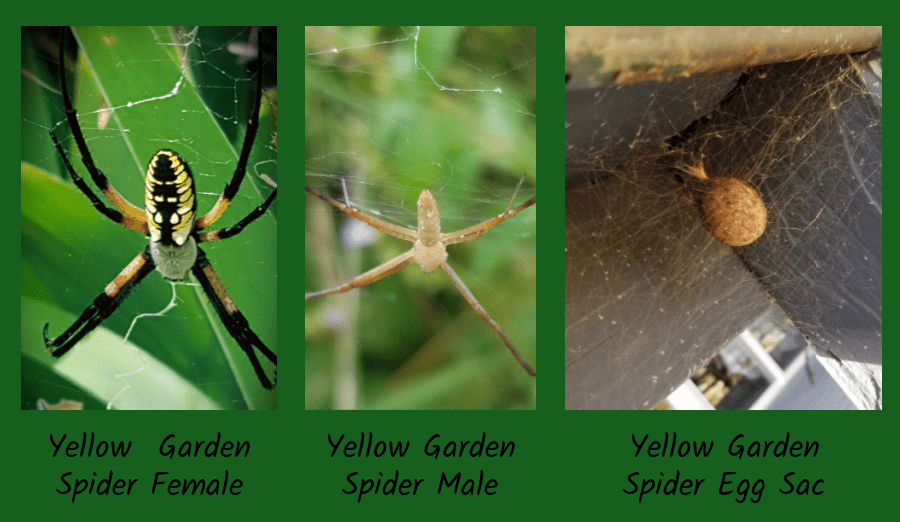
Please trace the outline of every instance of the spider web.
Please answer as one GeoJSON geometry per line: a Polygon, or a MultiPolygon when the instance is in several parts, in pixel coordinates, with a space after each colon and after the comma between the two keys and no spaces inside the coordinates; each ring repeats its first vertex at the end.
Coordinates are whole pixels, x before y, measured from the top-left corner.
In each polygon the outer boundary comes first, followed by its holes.
{"type": "MultiPolygon", "coordinates": [[[[114,224],[95,211],[72,184],[47,134],[54,128],[77,171],[103,200],[83,165],[64,119],[57,70],[57,28],[23,29],[23,201],[23,265],[30,269],[23,277],[23,350],[41,364],[57,364],[57,372],[66,372],[67,361],[79,365],[66,376],[105,401],[117,396],[115,408],[274,408],[277,395],[262,390],[246,357],[229,335],[198,286],[178,285],[175,306],[161,317],[140,317],[163,310],[172,298],[173,288],[157,274],[150,274],[116,312],[61,360],[48,362],[40,334],[45,322],[50,322],[50,336],[59,335],[146,244],[146,239],[114,224]],[[141,369],[149,361],[160,361],[158,369],[143,369],[124,378],[113,375],[141,369]],[[127,344],[140,347],[139,353],[124,347],[121,339],[134,322],[127,344]],[[159,389],[175,390],[160,397],[159,389]]],[[[234,171],[255,87],[257,32],[250,27],[222,28],[101,27],[73,29],[67,47],[69,90],[95,163],[125,198],[142,207],[146,162],[158,149],[171,148],[183,156],[192,168],[198,193],[198,213],[208,212],[234,171]]],[[[276,201],[267,214],[233,239],[202,247],[253,329],[270,349],[277,352],[276,287],[276,201]]],[[[278,180],[275,137],[276,35],[272,28],[263,33],[266,102],[261,109],[261,124],[241,190],[215,228],[233,225],[267,197],[278,180]]],[[[85,393],[76,387],[63,385],[49,393],[85,393]]]]}
{"type": "Polygon", "coordinates": [[[798,329],[811,340],[824,364],[859,368],[852,387],[862,388],[859,407],[880,408],[881,340],[881,100],[879,48],[878,53],[829,56],[636,84],[567,91],[566,294],[566,408],[651,408],[711,358],[726,343],[771,307],[781,306],[798,329]],[[689,193],[681,169],[696,164],[700,157],[709,176],[733,176],[756,186],[767,205],[768,219],[765,234],[752,245],[732,249],[710,238],[689,193]]]}
{"type": "MultiPolygon", "coordinates": [[[[534,28],[319,27],[306,29],[306,182],[340,200],[349,199],[355,208],[414,230],[416,201],[423,188],[430,190],[438,201],[443,232],[461,229],[503,212],[514,196],[516,205],[535,195],[535,66],[536,34],[534,28]],[[527,171],[521,190],[515,195],[517,183],[527,171]]],[[[493,330],[472,310],[442,271],[424,275],[418,267],[411,267],[361,289],[306,303],[306,399],[308,408],[534,408],[535,383],[516,362],[493,330]]],[[[481,239],[448,247],[448,261],[529,362],[535,360],[535,206],[496,227],[481,239]]],[[[333,287],[408,250],[411,244],[379,232],[373,234],[357,228],[355,222],[308,195],[306,201],[306,291],[333,287]]]]}

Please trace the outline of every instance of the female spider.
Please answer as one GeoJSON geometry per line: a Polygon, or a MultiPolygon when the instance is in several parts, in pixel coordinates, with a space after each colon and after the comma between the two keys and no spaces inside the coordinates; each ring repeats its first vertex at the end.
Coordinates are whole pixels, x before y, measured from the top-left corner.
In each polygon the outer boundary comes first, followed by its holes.
{"type": "Polygon", "coordinates": [[[163,277],[170,280],[183,280],[193,273],[228,331],[248,357],[257,377],[265,389],[275,388],[277,373],[270,380],[254,350],[259,350],[273,365],[277,365],[277,357],[254,332],[228,293],[199,243],[216,241],[232,237],[242,232],[247,225],[264,215],[277,195],[274,190],[265,201],[233,226],[214,230],[208,230],[223,214],[237,194],[245,174],[259,125],[259,115],[262,93],[262,39],[257,47],[256,56],[258,67],[253,104],[236,168],[214,206],[207,214],[198,217],[197,192],[192,171],[185,160],[177,153],[168,149],[159,150],[150,159],[145,178],[145,202],[143,208],[133,205],[118,193],[95,163],[87,144],[69,94],[65,72],[65,34],[60,33],[58,70],[66,119],[81,156],[81,161],[96,185],[115,208],[107,207],[77,173],[54,132],[50,132],[52,141],[75,184],[97,210],[107,217],[129,229],[148,236],[150,242],[104,290],[70,327],[57,337],[49,338],[49,325],[44,326],[44,341],[50,354],[58,358],[71,349],[88,333],[114,312],[131,291],[154,269],[158,269],[163,277]]]}

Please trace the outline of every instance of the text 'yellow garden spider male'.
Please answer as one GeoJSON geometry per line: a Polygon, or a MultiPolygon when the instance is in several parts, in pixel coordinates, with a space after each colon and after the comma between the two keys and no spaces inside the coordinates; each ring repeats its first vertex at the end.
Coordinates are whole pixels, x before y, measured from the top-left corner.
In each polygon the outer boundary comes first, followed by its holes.
{"type": "Polygon", "coordinates": [[[146,172],[144,209],[133,205],[117,192],[94,162],[81,129],[76,112],[70,98],[65,73],[65,32],[60,30],[58,70],[67,122],[80,153],[82,163],[96,185],[115,208],[107,207],[76,172],[55,133],[51,130],[51,138],[73,181],[99,212],[124,227],[148,236],[149,243],[104,290],[70,327],[57,337],[49,338],[49,324],[44,326],[44,341],[51,355],[60,357],[71,349],[86,335],[112,314],[135,287],[154,269],[158,269],[164,278],[175,281],[187,279],[192,272],[228,331],[246,354],[262,386],[268,390],[276,386],[277,370],[270,381],[254,350],[259,350],[273,365],[277,365],[277,355],[260,340],[229,295],[223,283],[198,244],[234,237],[255,220],[264,215],[276,196],[277,190],[273,191],[265,201],[233,226],[214,230],[207,230],[220,219],[236,195],[244,178],[258,128],[262,89],[262,37],[257,38],[257,73],[253,104],[238,162],[233,174],[212,209],[205,215],[197,216],[197,193],[192,172],[185,160],[173,150],[163,149],[153,155],[146,172]]]}

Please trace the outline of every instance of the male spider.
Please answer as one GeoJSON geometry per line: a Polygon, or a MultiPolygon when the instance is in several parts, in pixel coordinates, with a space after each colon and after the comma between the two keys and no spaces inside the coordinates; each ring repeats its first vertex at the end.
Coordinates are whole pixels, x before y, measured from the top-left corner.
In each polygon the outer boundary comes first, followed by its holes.
{"type": "Polygon", "coordinates": [[[395,225],[358,211],[324,194],[307,183],[305,187],[306,191],[349,215],[366,223],[390,235],[413,243],[413,247],[408,251],[381,265],[364,273],[337,287],[305,294],[305,301],[347,291],[367,285],[394,273],[412,264],[418,264],[425,273],[430,273],[438,268],[442,268],[469,304],[497,333],[519,363],[530,375],[535,376],[536,372],[524,359],[500,327],[481,305],[448,263],[445,246],[472,240],[486,233],[494,226],[536,203],[536,196],[511,210],[512,199],[506,211],[488,220],[455,232],[441,233],[439,214],[436,200],[427,189],[423,190],[418,200],[418,228],[414,230],[395,225]]]}
{"type": "Polygon", "coordinates": [[[113,313],[135,287],[156,268],[165,279],[183,280],[193,273],[228,331],[247,355],[262,386],[267,389],[275,388],[278,372],[270,381],[253,349],[259,350],[273,365],[277,365],[277,356],[259,339],[233,301],[198,243],[221,240],[237,235],[248,225],[263,215],[276,197],[277,190],[273,191],[265,201],[233,226],[204,232],[220,219],[236,195],[244,177],[259,125],[259,115],[262,93],[262,37],[258,39],[257,59],[258,67],[253,106],[235,171],[212,209],[205,215],[198,217],[194,179],[190,168],[181,156],[170,150],[159,150],[150,160],[145,179],[145,205],[143,209],[132,204],[119,194],[95,164],[81,129],[76,112],[69,95],[65,72],[65,33],[60,29],[58,70],[62,99],[68,124],[81,156],[81,160],[94,182],[115,208],[107,207],[76,172],[54,132],[50,131],[51,138],[74,183],[103,215],[127,228],[148,236],[149,243],[105,289],[68,329],[56,338],[48,338],[49,324],[44,326],[44,342],[50,354],[57,358],[69,351],[87,334],[113,313]]]}

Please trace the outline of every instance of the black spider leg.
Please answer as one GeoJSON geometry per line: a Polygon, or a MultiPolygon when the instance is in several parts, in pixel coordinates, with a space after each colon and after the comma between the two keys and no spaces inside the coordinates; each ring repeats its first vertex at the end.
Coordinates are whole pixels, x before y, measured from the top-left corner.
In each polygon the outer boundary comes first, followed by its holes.
{"type": "Polygon", "coordinates": [[[50,130],[52,141],[70,174],[75,185],[88,197],[95,209],[117,223],[123,222],[123,215],[117,210],[107,207],[91,190],[84,180],[75,171],[57,138],[52,130],[50,130]]]}
{"type": "Polygon", "coordinates": [[[232,177],[227,183],[222,193],[213,208],[196,222],[196,229],[201,230],[207,228],[220,218],[237,193],[246,173],[246,168],[259,126],[259,115],[262,98],[263,70],[262,46],[263,42],[262,28],[259,29],[257,40],[258,51],[257,60],[257,80],[254,98],[254,106],[248,121],[241,153],[236,168],[232,177]]]}
{"type": "Polygon", "coordinates": [[[255,352],[254,347],[269,359],[277,367],[277,355],[268,349],[265,345],[251,329],[248,322],[230,297],[223,283],[208,260],[204,251],[198,247],[198,257],[192,271],[213,304],[222,322],[231,336],[235,339],[247,355],[262,386],[266,389],[273,389],[277,381],[277,368],[271,381],[267,377],[255,352]]]}
{"type": "Polygon", "coordinates": [[[50,354],[55,357],[59,357],[66,353],[88,333],[95,329],[103,320],[110,316],[137,285],[150,273],[155,269],[155,264],[150,254],[149,247],[137,255],[104,290],[70,327],[63,332],[60,336],[53,339],[48,338],[49,323],[45,324],[43,335],[45,344],[50,354]]]}
{"type": "Polygon", "coordinates": [[[257,64],[257,78],[256,89],[254,97],[254,108],[248,121],[241,153],[233,178],[227,183],[222,195],[230,200],[235,196],[246,173],[246,168],[259,126],[259,115],[262,98],[263,66],[262,57],[262,44],[263,46],[262,30],[260,29],[258,33],[257,42],[258,49],[257,64]]]}
{"type": "Polygon", "coordinates": [[[83,163],[88,170],[93,180],[101,190],[105,190],[105,187],[109,184],[107,178],[96,168],[77,119],[77,114],[71,102],[68,90],[64,67],[65,57],[65,45],[67,37],[64,27],[60,27],[59,68],[59,75],[66,116],[70,129],[81,154],[83,163]]]}
{"type": "Polygon", "coordinates": [[[77,119],[77,113],[70,99],[65,71],[65,49],[66,35],[64,30],[61,26],[59,38],[58,74],[61,86],[61,93],[66,114],[66,118],[71,132],[81,154],[82,162],[99,188],[119,210],[115,210],[106,206],[91,190],[84,180],[78,175],[52,129],[50,133],[54,145],[71,176],[74,183],[88,198],[96,209],[110,219],[130,229],[147,234],[147,227],[141,215],[143,210],[131,204],[122,198],[109,183],[107,178],[95,165],[77,119]],[[130,210],[131,214],[119,212],[126,209],[130,210]]]}
{"type": "MultiPolygon", "coordinates": [[[[231,299],[223,283],[209,262],[203,250],[198,247],[198,258],[193,268],[193,273],[212,302],[219,316],[229,333],[247,354],[263,387],[267,389],[273,389],[277,381],[277,368],[272,382],[267,378],[253,349],[255,345],[277,367],[277,355],[270,351],[250,328],[246,319],[231,299]]],[[[277,189],[259,206],[233,226],[198,234],[198,242],[206,242],[220,240],[232,237],[240,233],[248,225],[263,215],[276,197],[277,189]]]]}
{"type": "Polygon", "coordinates": [[[270,194],[270,195],[263,204],[257,207],[249,214],[233,226],[202,233],[198,234],[198,242],[206,242],[226,239],[234,236],[240,233],[248,225],[263,215],[274,200],[277,193],[277,189],[270,194]]]}

